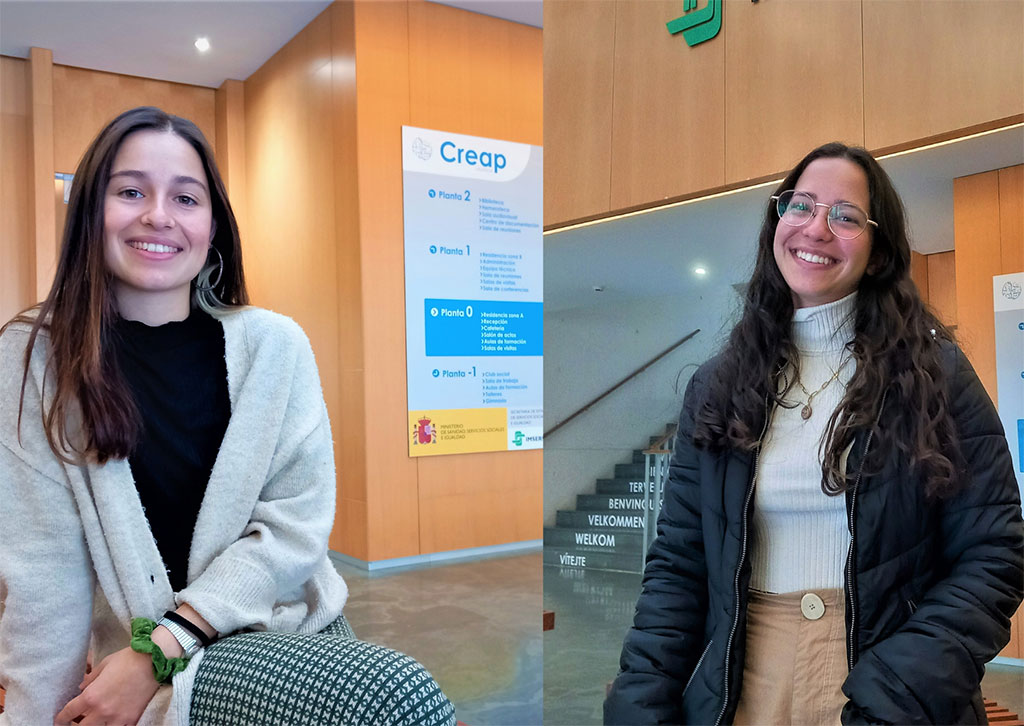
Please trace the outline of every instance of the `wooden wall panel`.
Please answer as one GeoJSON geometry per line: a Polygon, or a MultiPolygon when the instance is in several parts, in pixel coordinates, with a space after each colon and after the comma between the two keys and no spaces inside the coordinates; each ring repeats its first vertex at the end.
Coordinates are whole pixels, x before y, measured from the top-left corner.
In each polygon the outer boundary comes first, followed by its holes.
{"type": "Polygon", "coordinates": [[[1000,256],[1003,274],[1024,271],[1024,164],[998,170],[999,196],[999,209],[1001,252],[1000,256]]]}
{"type": "Polygon", "coordinates": [[[417,126],[538,145],[543,145],[543,48],[541,32],[536,28],[433,3],[409,2],[409,57],[410,115],[417,126]]]}
{"type": "Polygon", "coordinates": [[[927,256],[928,274],[928,300],[941,322],[948,326],[958,326],[958,320],[956,286],[956,274],[955,251],[931,254],[927,256]]]}
{"type": "MultiPolygon", "coordinates": [[[[365,500],[352,499],[343,495],[338,497],[337,501],[334,526],[329,539],[328,546],[331,550],[342,553],[362,561],[369,561],[368,546],[368,533],[367,504],[365,500]]],[[[349,472],[339,468],[339,482],[341,489],[345,487],[344,481],[349,472]]]]}
{"type": "Polygon", "coordinates": [[[1024,3],[1014,0],[863,0],[865,143],[870,148],[885,147],[1021,113],[1024,108],[1024,3]]]}
{"type": "Polygon", "coordinates": [[[928,256],[911,250],[911,277],[915,284],[922,299],[927,303],[929,299],[928,272],[928,256]]]}
{"type": "Polygon", "coordinates": [[[611,144],[613,93],[613,51],[615,39],[616,5],[610,0],[559,0],[544,3],[544,73],[544,125],[545,153],[544,176],[544,221],[548,224],[606,212],[610,209],[611,144]]]}
{"type": "Polygon", "coordinates": [[[1019,608],[1011,619],[1011,630],[1010,639],[1007,645],[998,655],[1002,657],[1019,659],[1024,658],[1024,608],[1019,608]]]}
{"type": "Polygon", "coordinates": [[[0,58],[0,325],[16,314],[36,302],[32,243],[30,178],[31,159],[30,148],[30,100],[28,84],[28,61],[4,56],[0,58]]]}
{"type": "Polygon", "coordinates": [[[245,220],[247,209],[245,126],[244,85],[240,80],[226,80],[215,93],[215,137],[216,141],[215,150],[219,170],[226,186],[236,220],[239,226],[242,239],[245,240],[245,220]]]}
{"type": "Polygon", "coordinates": [[[409,32],[408,4],[404,2],[378,3],[356,3],[354,10],[357,85],[358,175],[362,294],[361,308],[365,365],[364,388],[366,415],[364,422],[367,454],[366,467],[368,560],[378,560],[419,554],[419,504],[415,461],[408,457],[406,396],[403,221],[401,125],[410,123],[409,32]]]}
{"type": "Polygon", "coordinates": [[[954,222],[957,307],[960,324],[957,331],[961,346],[971,362],[991,398],[996,401],[996,372],[994,342],[994,321],[992,309],[992,277],[1001,273],[998,203],[998,172],[993,171],[954,179],[954,222]]]}
{"type": "Polygon", "coordinates": [[[30,210],[32,265],[35,279],[34,301],[42,300],[48,295],[56,272],[59,242],[56,224],[56,193],[54,177],[54,93],[52,51],[31,47],[28,62],[30,111],[30,210]]]}
{"type": "Polygon", "coordinates": [[[354,6],[350,3],[334,3],[330,8],[332,39],[332,94],[335,244],[337,251],[337,291],[338,365],[340,370],[339,401],[333,421],[338,475],[338,513],[329,546],[362,560],[368,560],[367,518],[367,467],[365,378],[363,335],[361,246],[360,242],[357,139],[354,6]]]}
{"type": "Polygon", "coordinates": [[[614,99],[612,116],[611,205],[612,210],[683,194],[689,191],[720,186],[725,182],[724,98],[726,45],[723,35],[691,49],[680,35],[670,35],[664,24],[682,13],[678,0],[617,0],[616,5],[614,52],[614,99]]]}
{"type": "Polygon", "coordinates": [[[831,0],[825,4],[816,0],[792,0],[785,2],[727,2],[724,9],[723,28],[726,44],[725,132],[725,180],[733,182],[787,170],[816,145],[834,140],[860,145],[864,143],[861,83],[862,52],[861,41],[861,6],[859,0],[831,0]]]}
{"type": "Polygon", "coordinates": [[[336,391],[338,373],[329,366],[337,356],[337,332],[334,318],[336,281],[335,272],[332,148],[330,113],[330,21],[321,15],[247,80],[245,90],[248,192],[251,232],[243,243],[247,276],[254,303],[293,316],[306,330],[322,363],[321,375],[330,401],[336,391]]]}
{"type": "Polygon", "coordinates": [[[538,539],[542,536],[543,488],[543,453],[539,451],[523,451],[428,457],[418,458],[421,507],[421,548],[424,553],[538,539]]]}
{"type": "Polygon", "coordinates": [[[69,66],[55,65],[53,73],[54,95],[54,158],[57,172],[73,173],[88,145],[105,124],[125,110],[142,105],[155,105],[170,113],[188,118],[197,124],[211,145],[216,149],[215,89],[103,72],[69,66]]]}
{"type": "MultiPolygon", "coordinates": [[[[243,241],[247,278],[253,303],[293,317],[306,331],[314,350],[332,424],[336,461],[340,461],[339,444],[360,423],[346,419],[340,407],[337,259],[332,112],[332,26],[327,11],[315,19],[245,82],[244,103],[247,195],[248,207],[247,234],[243,241]]],[[[345,503],[339,502],[339,518],[345,503]]],[[[341,531],[355,531],[349,525],[341,531]]]]}

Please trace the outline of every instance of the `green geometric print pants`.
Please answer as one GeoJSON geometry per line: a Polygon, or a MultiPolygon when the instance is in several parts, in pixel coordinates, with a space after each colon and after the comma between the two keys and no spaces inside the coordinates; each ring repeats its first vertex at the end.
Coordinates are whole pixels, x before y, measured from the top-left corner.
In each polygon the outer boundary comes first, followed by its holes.
{"type": "Polygon", "coordinates": [[[208,647],[195,677],[190,712],[191,726],[420,726],[455,726],[455,709],[423,665],[406,655],[384,647],[357,640],[343,616],[317,634],[249,632],[228,636],[208,647]]]}

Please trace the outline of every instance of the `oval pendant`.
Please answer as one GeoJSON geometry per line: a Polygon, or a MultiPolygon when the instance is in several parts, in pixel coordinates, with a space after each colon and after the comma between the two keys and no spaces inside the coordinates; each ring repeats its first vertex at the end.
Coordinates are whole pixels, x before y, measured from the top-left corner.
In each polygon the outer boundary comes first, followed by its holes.
{"type": "Polygon", "coordinates": [[[803,420],[808,420],[812,414],[812,410],[809,403],[802,408],[801,412],[801,416],[803,420]]]}

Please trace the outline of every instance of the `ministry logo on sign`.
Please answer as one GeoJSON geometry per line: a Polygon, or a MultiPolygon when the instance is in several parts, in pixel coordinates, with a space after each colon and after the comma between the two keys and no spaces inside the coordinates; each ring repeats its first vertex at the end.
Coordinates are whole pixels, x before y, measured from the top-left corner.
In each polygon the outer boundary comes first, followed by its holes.
{"type": "Polygon", "coordinates": [[[1016,284],[1011,281],[1007,281],[1001,288],[1001,292],[1004,297],[1009,300],[1015,300],[1021,296],[1022,291],[1022,287],[1016,284]]]}
{"type": "Polygon", "coordinates": [[[419,158],[424,161],[428,161],[432,154],[432,146],[418,137],[414,139],[411,148],[412,152],[419,158]]]}
{"type": "Polygon", "coordinates": [[[431,419],[425,416],[419,420],[413,429],[412,438],[413,445],[426,444],[435,444],[437,441],[436,425],[432,424],[431,419]]]}

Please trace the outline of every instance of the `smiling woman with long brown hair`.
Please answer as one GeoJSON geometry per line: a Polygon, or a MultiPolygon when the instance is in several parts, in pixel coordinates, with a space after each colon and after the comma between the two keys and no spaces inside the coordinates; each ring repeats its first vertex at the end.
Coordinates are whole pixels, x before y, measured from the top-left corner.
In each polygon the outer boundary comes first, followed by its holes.
{"type": "Polygon", "coordinates": [[[128,110],[103,129],[87,151],[75,175],[56,279],[47,299],[0,329],[0,652],[0,683],[7,691],[3,724],[43,723],[446,724],[454,723],[453,707],[421,665],[400,653],[354,639],[341,613],[348,591],[327,556],[327,539],[333,520],[336,482],[330,426],[311,347],[300,327],[286,317],[248,306],[237,226],[209,146],[195,124],[152,107],[128,110]],[[85,673],[91,643],[97,665],[85,673]]]}
{"type": "Polygon", "coordinates": [[[909,276],[910,250],[902,204],[885,171],[866,150],[832,142],[813,150],[790,172],[767,202],[744,311],[723,351],[696,371],[687,389],[655,541],[650,550],[633,626],[625,639],[619,673],[604,707],[608,724],[986,724],[979,688],[984,666],[1008,642],[1010,618],[1022,599],[1024,546],[1020,501],[1007,444],[995,409],[952,335],[923,304],[909,276]]]}

